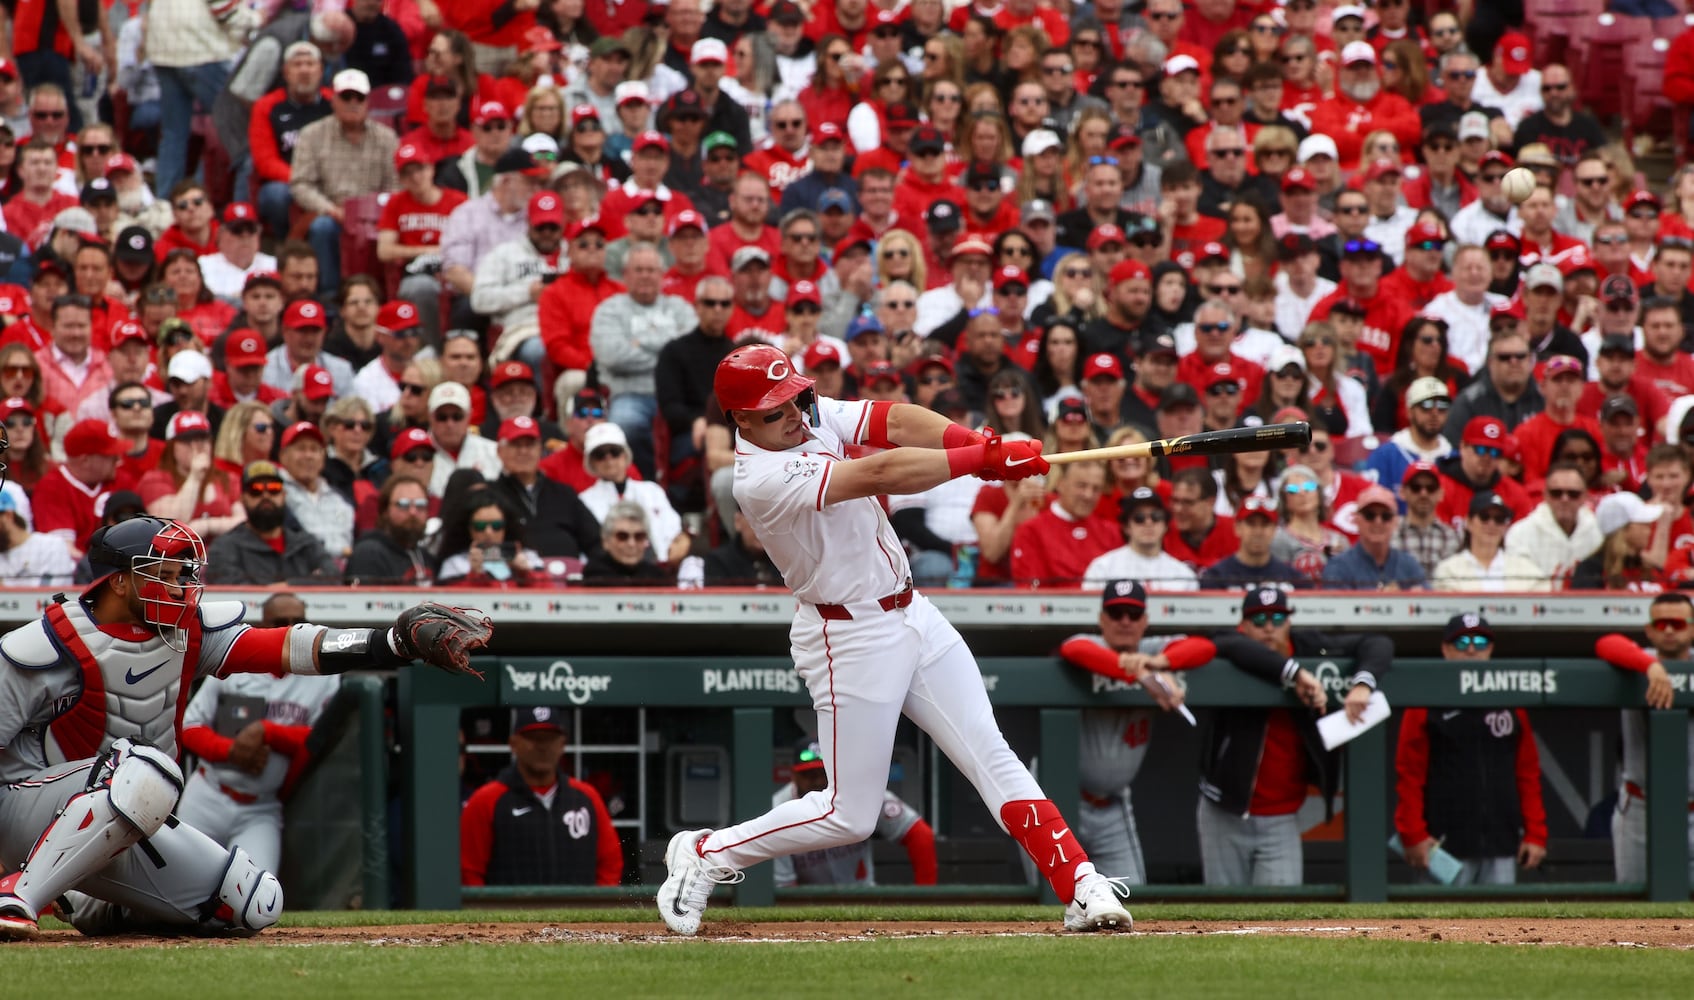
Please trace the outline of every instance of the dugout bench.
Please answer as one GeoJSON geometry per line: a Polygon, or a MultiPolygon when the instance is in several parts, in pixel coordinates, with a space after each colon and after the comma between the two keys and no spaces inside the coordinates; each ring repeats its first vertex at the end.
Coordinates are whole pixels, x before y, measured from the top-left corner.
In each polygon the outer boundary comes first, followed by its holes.
{"type": "MultiPolygon", "coordinates": [[[[732,716],[732,812],[740,820],[770,808],[775,711],[810,706],[806,693],[781,684],[725,685],[724,671],[791,673],[786,657],[633,657],[481,658],[485,681],[422,669],[398,672],[401,738],[406,750],[403,779],[407,868],[404,876],[413,907],[456,910],[465,900],[458,879],[458,734],[461,709],[482,706],[567,705],[587,710],[597,707],[638,707],[728,711],[732,716]]],[[[1592,659],[1503,659],[1480,662],[1400,658],[1381,686],[1393,708],[1620,708],[1641,706],[1646,680],[1592,659]]],[[[1078,808],[1077,730],[1082,707],[1147,707],[1153,703],[1141,690],[1038,657],[979,658],[992,703],[1039,710],[1041,784],[1068,815],[1078,808]]],[[[1678,689],[1673,710],[1648,712],[1648,884],[1538,885],[1548,895],[1643,892],[1650,901],[1687,901],[1689,890],[1686,826],[1688,819],[1687,709],[1694,707],[1693,664],[1677,664],[1671,672],[1678,689]]],[[[1345,898],[1359,902],[1383,901],[1388,897],[1388,794],[1382,783],[1392,752],[1384,725],[1355,738],[1345,749],[1345,898]]],[[[1188,673],[1188,704],[1197,707],[1291,707],[1290,695],[1223,662],[1188,673]]],[[[759,865],[733,891],[737,905],[770,905],[776,900],[770,865],[759,865]]],[[[1346,660],[1303,659],[1330,691],[1336,708],[1350,665],[1346,660]]],[[[928,887],[875,887],[886,894],[918,899],[946,892],[928,887]]],[[[656,885],[585,891],[609,900],[653,892],[656,885]]],[[[1395,886],[1396,895],[1429,895],[1431,886],[1395,886]]],[[[477,889],[479,897],[516,898],[512,889],[477,889]]],[[[1310,886],[1269,895],[1310,895],[1310,886]]],[[[1466,891],[1433,886],[1449,896],[1466,891]]],[[[1235,889],[1212,894],[1243,895],[1235,889]]]]}

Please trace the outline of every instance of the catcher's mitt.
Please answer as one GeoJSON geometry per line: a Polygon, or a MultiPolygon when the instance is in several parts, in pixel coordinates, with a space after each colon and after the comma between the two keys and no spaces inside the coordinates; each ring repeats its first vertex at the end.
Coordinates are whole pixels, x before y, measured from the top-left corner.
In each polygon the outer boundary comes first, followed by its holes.
{"type": "Polygon", "coordinates": [[[435,602],[424,602],[403,612],[395,622],[394,633],[401,654],[430,664],[451,673],[467,674],[482,678],[483,674],[470,666],[470,654],[486,648],[493,635],[493,624],[481,611],[454,608],[435,602]]]}

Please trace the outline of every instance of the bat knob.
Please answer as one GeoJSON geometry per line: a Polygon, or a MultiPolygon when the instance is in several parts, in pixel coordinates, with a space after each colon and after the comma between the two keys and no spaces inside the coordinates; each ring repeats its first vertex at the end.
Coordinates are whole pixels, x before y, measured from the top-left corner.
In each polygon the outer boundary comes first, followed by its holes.
{"type": "Polygon", "coordinates": [[[1290,444],[1304,450],[1308,448],[1312,440],[1311,425],[1307,422],[1302,421],[1285,425],[1290,444]]]}

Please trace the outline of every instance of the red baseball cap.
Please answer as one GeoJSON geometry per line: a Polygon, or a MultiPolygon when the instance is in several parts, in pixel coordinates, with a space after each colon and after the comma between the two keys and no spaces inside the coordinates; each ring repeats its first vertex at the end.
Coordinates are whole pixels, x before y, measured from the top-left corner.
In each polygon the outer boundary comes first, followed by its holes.
{"type": "Polygon", "coordinates": [[[1526,320],[1526,311],[1525,306],[1521,299],[1514,299],[1494,307],[1490,314],[1490,320],[1501,317],[1509,317],[1521,321],[1526,320]]]}
{"type": "Polygon", "coordinates": [[[1202,245],[1195,256],[1196,262],[1217,259],[1228,260],[1231,256],[1229,250],[1219,241],[1209,241],[1202,245]]]}
{"type": "Polygon", "coordinates": [[[1513,31],[1503,34],[1496,45],[1495,54],[1501,59],[1502,67],[1506,73],[1516,76],[1521,76],[1529,72],[1533,67],[1530,41],[1523,33],[1513,31]]]}
{"type": "Polygon", "coordinates": [[[137,162],[130,154],[119,152],[108,158],[105,167],[105,174],[109,176],[114,173],[127,171],[132,173],[140,170],[137,162]]]}
{"type": "Polygon", "coordinates": [[[1420,461],[1413,463],[1407,467],[1402,476],[1401,484],[1408,483],[1418,475],[1427,475],[1435,479],[1439,483],[1441,476],[1434,463],[1420,461]]]}
{"type": "Polygon", "coordinates": [[[211,424],[205,414],[194,410],[180,410],[170,418],[166,430],[165,439],[169,441],[193,435],[203,435],[209,437],[212,432],[211,424]]]}
{"type": "Polygon", "coordinates": [[[14,415],[20,413],[26,413],[34,416],[35,410],[26,399],[19,397],[13,397],[0,402],[0,424],[14,415]]]}
{"type": "Polygon", "coordinates": [[[226,343],[225,350],[226,367],[232,368],[262,366],[266,363],[267,349],[265,340],[255,331],[244,329],[235,332],[226,343]]]}
{"type": "Polygon", "coordinates": [[[335,391],[333,376],[325,369],[316,365],[306,365],[297,371],[293,379],[293,388],[301,393],[305,398],[315,400],[331,398],[335,391]]]}
{"type": "Polygon", "coordinates": [[[496,365],[490,375],[490,385],[491,389],[497,389],[504,385],[519,381],[533,384],[534,374],[530,366],[523,362],[513,360],[496,365]]]}
{"type": "Polygon", "coordinates": [[[1237,376],[1229,362],[1218,362],[1210,367],[1206,372],[1203,385],[1207,388],[1220,384],[1239,381],[1237,376]]]}
{"type": "Polygon", "coordinates": [[[545,26],[537,24],[526,30],[523,34],[519,54],[524,55],[540,51],[548,52],[561,50],[563,46],[559,39],[545,26]]]}
{"type": "Polygon", "coordinates": [[[790,287],[785,304],[792,305],[803,302],[808,302],[822,306],[821,292],[814,281],[801,279],[794,282],[790,287]]]}
{"type": "Polygon", "coordinates": [[[1415,224],[1408,229],[1405,238],[1405,246],[1410,249],[1416,244],[1424,242],[1433,242],[1445,244],[1446,239],[1438,225],[1431,221],[1424,221],[1415,224]]]}
{"type": "Polygon", "coordinates": [[[1509,154],[1499,150],[1489,150],[1482,155],[1479,160],[1479,166],[1491,163],[1499,164],[1509,168],[1514,166],[1515,162],[1509,154]]]}
{"type": "Polygon", "coordinates": [[[1399,162],[1386,157],[1381,157],[1371,162],[1365,177],[1366,181],[1374,181],[1389,175],[1399,176],[1403,175],[1403,169],[1399,162]]]}
{"type": "Polygon", "coordinates": [[[698,212],[692,209],[687,209],[678,213],[672,220],[668,228],[667,236],[674,236],[683,229],[690,228],[697,228],[704,234],[709,228],[704,217],[698,212]]]}
{"type": "Polygon", "coordinates": [[[814,145],[835,141],[845,142],[846,136],[844,131],[838,123],[830,121],[824,121],[813,127],[811,140],[814,145]]]}
{"type": "Polygon", "coordinates": [[[118,323],[112,328],[111,337],[111,342],[114,349],[122,344],[133,341],[141,342],[151,347],[152,339],[141,324],[137,320],[127,319],[118,323]]]}
{"type": "Polygon", "coordinates": [[[1109,275],[1110,283],[1114,286],[1126,281],[1136,279],[1151,280],[1151,271],[1148,266],[1139,260],[1131,258],[1122,261],[1115,265],[1109,275]]]}
{"type": "Polygon", "coordinates": [[[225,208],[222,218],[223,224],[242,223],[258,224],[259,220],[254,206],[245,202],[233,202],[225,208]]]}
{"type": "Polygon", "coordinates": [[[826,341],[815,341],[806,348],[802,357],[802,364],[807,372],[815,371],[819,366],[828,363],[841,364],[842,360],[840,352],[834,345],[826,341]]]}
{"type": "Polygon", "coordinates": [[[1095,227],[1086,240],[1086,250],[1094,251],[1109,244],[1114,243],[1126,245],[1127,239],[1122,229],[1114,224],[1109,223],[1095,227]]]}
{"type": "Polygon", "coordinates": [[[570,115],[572,127],[586,120],[599,121],[600,117],[597,109],[592,104],[580,104],[572,107],[570,115]]]}
{"type": "Polygon", "coordinates": [[[1573,374],[1580,378],[1584,378],[1586,374],[1585,366],[1578,358],[1567,355],[1555,355],[1536,366],[1535,377],[1540,381],[1550,380],[1560,374],[1573,374]]]}
{"type": "Polygon", "coordinates": [[[416,306],[411,302],[401,299],[395,299],[386,303],[380,308],[377,319],[377,326],[391,333],[395,333],[415,329],[421,324],[416,306]]]}
{"type": "Polygon", "coordinates": [[[19,71],[16,63],[9,59],[0,58],[0,75],[16,81],[20,78],[19,71]]]}
{"type": "Polygon", "coordinates": [[[1283,176],[1281,186],[1283,191],[1298,190],[1315,191],[1317,186],[1315,180],[1304,167],[1293,167],[1286,171],[1283,176]]]}
{"type": "Polygon", "coordinates": [[[632,153],[639,153],[646,149],[657,148],[667,152],[670,150],[670,144],[664,134],[653,130],[648,130],[635,137],[632,143],[632,153]]]}
{"type": "Polygon", "coordinates": [[[309,299],[302,299],[291,303],[285,310],[282,324],[284,328],[305,328],[314,327],[323,330],[326,326],[325,311],[323,306],[317,302],[309,299]]]}
{"type": "Polygon", "coordinates": [[[1029,282],[1028,276],[1022,269],[1015,266],[1007,265],[996,270],[993,277],[992,288],[996,291],[1013,284],[1023,285],[1027,289],[1029,282]]]}
{"type": "Polygon", "coordinates": [[[436,449],[428,433],[420,428],[407,428],[397,435],[391,447],[391,460],[397,460],[409,452],[419,449],[427,449],[433,454],[436,449]]]}
{"type": "Polygon", "coordinates": [[[1591,254],[1586,244],[1578,244],[1567,251],[1560,259],[1558,265],[1561,275],[1567,278],[1573,274],[1585,270],[1598,271],[1598,267],[1591,254]]]}
{"type": "Polygon", "coordinates": [[[1639,206],[1650,206],[1656,211],[1662,211],[1662,200],[1650,190],[1641,189],[1633,191],[1624,199],[1623,208],[1627,211],[1639,206]]]}
{"type": "Polygon", "coordinates": [[[1461,443],[1465,445],[1503,447],[1507,434],[1507,430],[1503,422],[1496,418],[1487,416],[1478,416],[1473,418],[1465,425],[1462,435],[1461,443]]]}
{"type": "Polygon", "coordinates": [[[280,275],[272,271],[258,271],[250,274],[246,277],[243,286],[243,293],[260,284],[268,285],[280,291],[282,287],[280,275]]]}
{"type": "Polygon", "coordinates": [[[531,227],[551,224],[563,227],[564,219],[562,201],[558,195],[548,190],[543,190],[536,193],[530,200],[528,207],[528,222],[531,227]]]}
{"type": "Polygon", "coordinates": [[[525,438],[540,440],[541,432],[539,425],[532,416],[521,415],[509,418],[502,422],[498,434],[498,442],[505,443],[525,438]]]}
{"type": "Polygon", "coordinates": [[[1087,358],[1083,375],[1084,379],[1106,376],[1118,379],[1125,378],[1125,373],[1121,361],[1116,355],[1108,353],[1097,353],[1087,358]]]}
{"type": "Polygon", "coordinates": [[[496,101],[482,101],[475,106],[472,116],[472,125],[481,125],[491,121],[510,121],[512,116],[503,103],[496,101]]]}
{"type": "Polygon", "coordinates": [[[396,172],[403,171],[406,166],[414,164],[430,165],[432,162],[421,148],[411,143],[404,143],[397,148],[394,159],[396,172]]]}
{"type": "Polygon", "coordinates": [[[907,372],[915,378],[919,378],[924,370],[931,367],[940,367],[950,375],[955,374],[955,368],[951,359],[944,354],[921,354],[908,365],[907,372]]]}
{"type": "Polygon", "coordinates": [[[325,443],[325,437],[318,426],[308,421],[299,421],[292,424],[283,431],[280,447],[286,449],[293,443],[303,437],[310,437],[315,439],[320,445],[325,443]]]}
{"type": "Polygon", "coordinates": [[[599,219],[597,214],[569,224],[565,229],[564,236],[567,241],[572,241],[585,232],[592,231],[599,232],[603,237],[608,235],[607,225],[599,219]]]}
{"type": "Polygon", "coordinates": [[[64,452],[68,458],[98,455],[117,457],[124,454],[125,444],[121,439],[111,433],[107,420],[99,418],[89,418],[76,423],[68,432],[64,440],[64,452]]]}

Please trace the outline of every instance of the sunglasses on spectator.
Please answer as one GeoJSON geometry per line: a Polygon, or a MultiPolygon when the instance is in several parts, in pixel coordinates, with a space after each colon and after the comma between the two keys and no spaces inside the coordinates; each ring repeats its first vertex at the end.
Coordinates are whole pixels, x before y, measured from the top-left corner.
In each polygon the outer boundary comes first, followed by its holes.
{"type": "Polygon", "coordinates": [[[1091,269],[1085,268],[1066,268],[1063,273],[1064,277],[1072,279],[1088,279],[1092,278],[1092,273],[1091,269]]]}
{"type": "Polygon", "coordinates": [[[1300,482],[1286,484],[1283,488],[1283,492],[1292,495],[1304,493],[1312,493],[1318,491],[1318,485],[1315,481],[1308,480],[1300,482]]]}
{"type": "Polygon", "coordinates": [[[1472,445],[1472,449],[1479,457],[1499,459],[1503,453],[1499,447],[1491,446],[1480,446],[1472,445]]]}
{"type": "Polygon", "coordinates": [[[1440,489],[1439,483],[1428,478],[1405,484],[1402,488],[1403,492],[1433,494],[1440,489]]]}
{"type": "Polygon", "coordinates": [[[1138,511],[1130,515],[1128,519],[1134,524],[1165,523],[1168,519],[1165,511],[1154,510],[1150,511],[1138,511]]]}
{"type": "Polygon", "coordinates": [[[1119,166],[1119,161],[1116,157],[1110,156],[1096,155],[1089,158],[1087,166],[1095,166],[1106,165],[1115,167],[1119,166]]]}
{"type": "Polygon", "coordinates": [[[1339,206],[1334,210],[1339,214],[1352,215],[1368,213],[1368,207],[1361,205],[1353,205],[1339,206]]]}
{"type": "Polygon", "coordinates": [[[366,432],[370,432],[374,431],[375,423],[370,420],[343,420],[338,421],[339,426],[346,429],[355,429],[366,432]]]}
{"type": "Polygon", "coordinates": [[[1391,522],[1397,517],[1397,513],[1383,508],[1373,507],[1358,512],[1357,516],[1360,520],[1368,522],[1391,522]]]}
{"type": "Polygon", "coordinates": [[[432,419],[438,422],[447,422],[454,423],[463,422],[468,419],[468,415],[462,411],[438,411],[432,414],[432,419]]]}
{"type": "Polygon", "coordinates": [[[391,503],[400,510],[414,510],[422,512],[427,511],[430,501],[426,498],[397,498],[392,498],[391,503]]]}
{"type": "Polygon", "coordinates": [[[186,197],[175,202],[174,206],[177,211],[185,211],[203,206],[207,203],[207,199],[203,196],[196,196],[194,197],[186,197]]]}
{"type": "Polygon", "coordinates": [[[1231,295],[1240,294],[1243,289],[1243,285],[1229,284],[1213,284],[1207,286],[1207,290],[1214,295],[1231,295]]]}
{"type": "Polygon", "coordinates": [[[1250,615],[1248,619],[1254,626],[1263,627],[1268,625],[1281,626],[1287,622],[1289,615],[1284,612],[1277,612],[1271,613],[1261,612],[1250,615]]]}
{"type": "Polygon", "coordinates": [[[36,421],[33,415],[26,413],[16,413],[5,420],[6,427],[19,428],[33,427],[36,421]]]}
{"type": "Polygon", "coordinates": [[[1576,181],[1579,185],[1587,187],[1603,187],[1609,183],[1609,177],[1600,176],[1598,177],[1577,178],[1576,181]]]}
{"type": "Polygon", "coordinates": [[[1445,78],[1453,80],[1476,80],[1478,73],[1476,70],[1467,70],[1463,71],[1447,71],[1443,74],[1445,78]]]}
{"type": "Polygon", "coordinates": [[[29,115],[33,118],[45,120],[59,120],[67,117],[67,111],[63,110],[32,110],[29,115]]]}
{"type": "Polygon", "coordinates": [[[605,415],[605,410],[600,407],[578,407],[573,411],[575,417],[585,419],[590,419],[594,420],[603,419],[605,415]]]}
{"type": "Polygon", "coordinates": [[[699,305],[705,308],[725,309],[733,307],[733,299],[719,299],[702,297],[697,300],[699,305]]]}
{"type": "Polygon", "coordinates": [[[272,496],[280,496],[284,491],[283,482],[272,480],[248,484],[245,488],[246,495],[257,497],[272,496]]]}
{"type": "Polygon", "coordinates": [[[425,448],[418,448],[407,451],[400,457],[400,461],[411,463],[424,463],[433,462],[435,455],[433,450],[425,448]]]}
{"type": "Polygon", "coordinates": [[[1451,404],[1450,400],[1437,398],[1438,399],[1426,399],[1416,404],[1416,408],[1428,412],[1436,411],[1445,412],[1451,409],[1451,404]]]}
{"type": "Polygon", "coordinates": [[[910,257],[910,250],[903,248],[891,248],[883,251],[882,256],[886,259],[905,259],[910,257]]]}
{"type": "MultiPolygon", "coordinates": [[[[1226,147],[1208,151],[1212,158],[1234,158],[1244,156],[1246,151],[1244,147],[1226,147]]],[[[1235,99],[1214,99],[1214,105],[1226,105],[1235,103],[1235,99]]]]}
{"type": "Polygon", "coordinates": [[[415,395],[419,396],[424,395],[429,391],[428,387],[420,384],[408,382],[400,382],[399,387],[405,395],[415,395]]]}
{"type": "Polygon", "coordinates": [[[78,152],[84,155],[95,156],[109,156],[114,150],[114,146],[110,144],[91,144],[79,146],[78,152]]]}
{"type": "Polygon", "coordinates": [[[152,408],[152,400],[148,397],[133,397],[116,401],[113,405],[118,409],[127,410],[137,410],[147,408],[152,408]]]}
{"type": "Polygon", "coordinates": [[[506,522],[502,519],[494,520],[471,520],[470,527],[473,532],[488,531],[503,531],[506,526],[506,522]]]}
{"type": "Polygon", "coordinates": [[[1473,634],[1458,636],[1453,643],[1454,647],[1462,651],[1469,651],[1474,650],[1479,651],[1488,649],[1491,645],[1491,638],[1485,635],[1473,634]]]}
{"type": "Polygon", "coordinates": [[[1490,512],[1481,514],[1474,515],[1475,519],[1484,523],[1497,526],[1504,526],[1510,524],[1512,519],[1511,515],[1503,512],[1490,512]]]}
{"type": "Polygon", "coordinates": [[[1221,382],[1208,387],[1206,391],[1211,397],[1233,396],[1239,394],[1241,390],[1239,383],[1232,382],[1221,382]]]}
{"type": "Polygon", "coordinates": [[[648,533],[644,531],[617,530],[613,532],[612,537],[617,541],[621,543],[637,542],[644,543],[648,541],[649,537],[648,533]]]}
{"type": "Polygon", "coordinates": [[[1300,450],[1307,453],[1320,453],[1327,452],[1330,447],[1330,441],[1319,439],[1310,441],[1308,445],[1300,450]]]}
{"type": "Polygon", "coordinates": [[[1495,250],[1490,252],[1490,260],[1502,262],[1507,261],[1517,262],[1519,259],[1519,255],[1516,251],[1508,250],[1495,250]]]}
{"type": "Polygon", "coordinates": [[[608,446],[595,449],[589,456],[590,460],[596,462],[619,456],[624,453],[622,448],[615,446],[608,446]]]}
{"type": "Polygon", "coordinates": [[[1629,218],[1640,220],[1650,220],[1657,219],[1660,214],[1658,210],[1650,208],[1631,209],[1628,214],[1629,218]]]}
{"type": "Polygon", "coordinates": [[[1480,182],[1493,184],[1494,183],[1499,183],[1504,175],[1504,171],[1498,172],[1487,172],[1479,173],[1478,178],[1480,182]]]}
{"type": "Polygon", "coordinates": [[[1581,499],[1584,495],[1584,491],[1576,489],[1554,489],[1550,488],[1545,491],[1545,495],[1550,499],[1561,500],[1576,500],[1581,499]]]}
{"type": "Polygon", "coordinates": [[[1224,333],[1232,330],[1232,324],[1229,322],[1216,322],[1214,323],[1199,323],[1195,324],[1194,329],[1200,333],[1224,333]]]}
{"type": "Polygon", "coordinates": [[[572,127],[572,131],[578,133],[585,133],[589,132],[602,131],[603,127],[599,121],[595,119],[589,118],[577,123],[572,127]]]}
{"type": "Polygon", "coordinates": [[[1542,93],[1561,93],[1569,90],[1571,86],[1567,83],[1544,83],[1541,87],[1542,93]]]}
{"type": "MultiPolygon", "coordinates": [[[[1503,363],[1516,363],[1526,361],[1530,358],[1529,352],[1498,352],[1493,355],[1493,360],[1503,363]]],[[[1516,318],[1512,316],[1511,321],[1516,322],[1516,318]]],[[[1506,319],[1502,316],[1502,320],[1506,319]]]]}
{"type": "Polygon", "coordinates": [[[1023,392],[1020,388],[1014,387],[1006,387],[994,391],[993,398],[997,400],[1004,400],[1021,399],[1023,396],[1023,392]]]}

